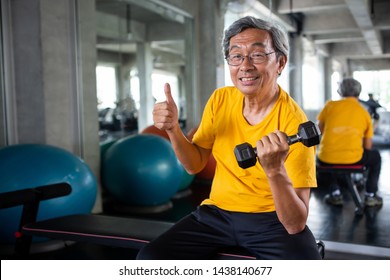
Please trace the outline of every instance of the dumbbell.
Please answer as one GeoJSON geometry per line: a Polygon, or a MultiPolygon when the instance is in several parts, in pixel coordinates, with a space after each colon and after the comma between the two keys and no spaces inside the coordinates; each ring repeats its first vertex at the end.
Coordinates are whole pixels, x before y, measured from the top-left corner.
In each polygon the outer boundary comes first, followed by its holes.
{"type": "MultiPolygon", "coordinates": [[[[309,121],[299,125],[297,134],[287,137],[287,141],[289,145],[299,142],[308,147],[310,147],[319,144],[320,138],[321,133],[317,125],[311,121],[309,121]]],[[[256,148],[253,148],[250,144],[245,142],[245,143],[238,145],[234,149],[234,153],[239,166],[245,169],[255,165],[257,161],[257,153],[256,148]]]]}

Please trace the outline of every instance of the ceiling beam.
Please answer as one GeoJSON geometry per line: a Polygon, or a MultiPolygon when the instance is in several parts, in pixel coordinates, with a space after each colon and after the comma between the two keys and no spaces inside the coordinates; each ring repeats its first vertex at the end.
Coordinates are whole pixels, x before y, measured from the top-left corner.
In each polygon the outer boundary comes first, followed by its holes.
{"type": "MultiPolygon", "coordinates": [[[[324,11],[320,13],[314,13],[306,14],[304,20],[304,25],[303,34],[321,34],[336,33],[359,32],[359,28],[356,24],[355,19],[351,15],[348,9],[339,9],[334,11],[324,11]]],[[[363,36],[360,34],[361,38],[363,36]]]]}
{"type": "Polygon", "coordinates": [[[142,1],[138,0],[115,0],[117,1],[127,3],[132,5],[136,5],[145,9],[149,11],[151,11],[159,15],[168,20],[174,21],[183,24],[185,23],[185,19],[186,17],[191,18],[193,17],[189,14],[179,9],[174,6],[164,2],[165,1],[157,0],[142,1]]]}
{"type": "Polygon", "coordinates": [[[371,18],[371,14],[366,0],[345,0],[346,3],[351,12],[352,16],[354,17],[357,24],[361,30],[362,34],[365,39],[367,44],[373,55],[379,55],[383,54],[383,40],[381,35],[379,31],[375,29],[374,24],[371,18]]]}
{"type": "Polygon", "coordinates": [[[329,10],[337,10],[341,8],[346,8],[344,1],[336,0],[302,0],[296,1],[284,0],[280,0],[278,8],[278,12],[284,14],[302,12],[308,13],[313,12],[317,12],[329,10]]]}
{"type": "Polygon", "coordinates": [[[230,11],[234,14],[240,14],[240,16],[244,16],[248,15],[257,16],[263,18],[265,17],[268,20],[276,22],[280,25],[284,26],[285,29],[289,32],[297,32],[296,23],[292,21],[288,15],[278,13],[273,5],[272,6],[273,2],[268,0],[225,0],[226,9],[230,11]]]}
{"type": "Polygon", "coordinates": [[[317,44],[342,43],[340,42],[355,42],[364,41],[364,39],[358,31],[354,31],[356,32],[344,32],[328,34],[316,34],[311,36],[311,39],[317,44]]]}

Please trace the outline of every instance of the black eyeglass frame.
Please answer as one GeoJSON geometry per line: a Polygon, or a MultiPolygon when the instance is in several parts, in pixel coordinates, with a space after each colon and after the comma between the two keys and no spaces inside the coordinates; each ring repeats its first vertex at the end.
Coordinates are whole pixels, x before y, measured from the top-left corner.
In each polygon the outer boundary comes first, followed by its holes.
{"type": "Polygon", "coordinates": [[[246,56],[252,64],[260,64],[266,61],[267,56],[271,54],[276,53],[276,51],[273,51],[268,53],[259,52],[255,52],[251,53],[248,55],[235,54],[234,56],[236,56],[240,55],[241,57],[241,62],[236,64],[231,64],[230,58],[230,54],[225,57],[226,61],[227,61],[228,65],[233,66],[240,66],[243,62],[246,56]],[[255,54],[261,54],[263,58],[261,62],[255,62],[254,63],[252,55],[255,54]]]}

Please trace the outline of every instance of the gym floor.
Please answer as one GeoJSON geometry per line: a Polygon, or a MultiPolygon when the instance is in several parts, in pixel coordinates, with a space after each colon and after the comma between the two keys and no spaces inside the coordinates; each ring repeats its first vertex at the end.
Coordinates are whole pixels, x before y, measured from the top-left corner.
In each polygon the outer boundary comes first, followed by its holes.
{"type": "MultiPolygon", "coordinates": [[[[317,239],[325,242],[326,250],[325,259],[356,259],[360,260],[377,259],[390,259],[390,173],[387,173],[390,168],[390,147],[380,148],[382,159],[382,169],[379,186],[379,193],[383,198],[383,207],[365,209],[364,216],[358,216],[354,214],[355,205],[346,189],[342,189],[344,196],[344,205],[340,207],[328,205],[322,201],[328,190],[320,188],[313,190],[310,202],[310,210],[308,225],[317,239]]],[[[183,196],[172,199],[172,207],[167,210],[156,213],[141,213],[135,214],[127,207],[109,199],[104,199],[104,215],[110,215],[170,221],[174,222],[194,210],[207,194],[210,188],[210,183],[195,180],[183,196]]],[[[67,243],[54,241],[50,246],[59,247],[60,249],[30,255],[31,259],[108,259],[135,259],[136,251],[120,248],[114,248],[92,244],[72,243],[67,243]]],[[[13,257],[0,254],[1,259],[8,259],[13,257]]]]}
{"type": "MultiPolygon", "coordinates": [[[[363,259],[380,257],[381,256],[390,259],[390,175],[388,172],[390,169],[390,148],[380,148],[382,160],[382,165],[379,184],[379,190],[378,194],[383,197],[383,206],[366,208],[363,216],[354,215],[355,205],[349,193],[346,189],[342,188],[344,203],[342,207],[329,205],[323,202],[323,198],[327,193],[327,189],[321,188],[315,189],[312,193],[310,204],[310,210],[308,224],[316,238],[322,240],[327,241],[327,249],[342,253],[342,251],[347,252],[354,252],[360,254],[363,259]]],[[[359,192],[363,198],[364,191],[359,192]]]]}

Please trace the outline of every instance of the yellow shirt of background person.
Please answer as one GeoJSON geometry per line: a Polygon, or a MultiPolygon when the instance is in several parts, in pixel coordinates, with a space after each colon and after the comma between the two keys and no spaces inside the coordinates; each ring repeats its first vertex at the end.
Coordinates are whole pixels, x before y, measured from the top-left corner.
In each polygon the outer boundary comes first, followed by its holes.
{"type": "Polygon", "coordinates": [[[318,116],[317,119],[324,124],[320,146],[319,145],[318,158],[324,162],[334,164],[349,164],[357,162],[362,158],[363,152],[363,138],[373,138],[373,127],[371,118],[366,109],[362,107],[357,98],[352,97],[348,97],[341,100],[335,101],[328,101],[318,116]]]}
{"type": "MultiPolygon", "coordinates": [[[[234,146],[246,142],[255,147],[256,142],[263,136],[273,132],[277,129],[289,135],[297,134],[299,124],[307,121],[307,117],[292,98],[281,88],[278,99],[269,115],[260,123],[253,126],[247,123],[242,113],[244,97],[235,87],[225,87],[216,90],[209,100],[204,110],[201,124],[193,138],[193,142],[204,148],[211,149],[217,163],[211,191],[210,197],[201,203],[215,205],[223,210],[242,212],[270,212],[275,210],[272,194],[265,174],[258,161],[254,167],[243,169],[239,167],[234,154],[234,146]]],[[[317,187],[315,168],[315,147],[308,148],[301,144],[295,144],[290,147],[285,166],[294,188],[317,187]]]]}

